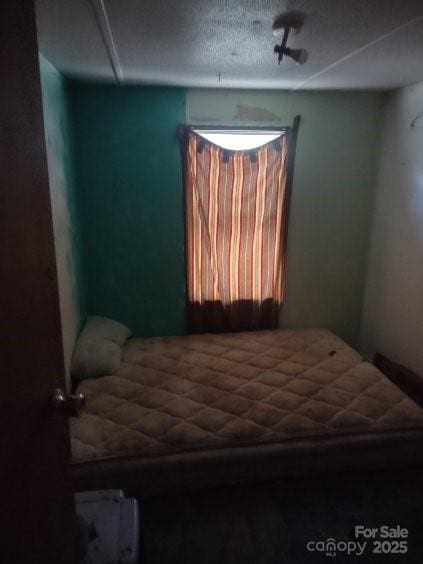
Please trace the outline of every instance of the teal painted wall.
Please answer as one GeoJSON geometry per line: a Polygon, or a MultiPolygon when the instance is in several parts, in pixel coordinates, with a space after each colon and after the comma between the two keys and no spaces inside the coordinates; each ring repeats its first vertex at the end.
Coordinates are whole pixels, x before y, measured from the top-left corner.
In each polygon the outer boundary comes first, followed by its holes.
{"type": "Polygon", "coordinates": [[[185,121],[185,93],[182,89],[149,87],[104,85],[72,81],[70,93],[76,152],[77,181],[80,198],[86,281],[87,305],[89,313],[107,316],[127,324],[136,335],[184,334],[184,307],[185,299],[183,225],[183,198],[179,144],[177,138],[177,125],[185,121]]]}
{"type": "Polygon", "coordinates": [[[73,145],[68,103],[68,82],[44,57],[40,56],[40,67],[44,120],[50,189],[58,279],[62,332],[66,373],[68,378],[71,357],[75,341],[85,317],[85,296],[82,261],[82,251],[72,149],[73,145]]]}
{"type": "Polygon", "coordinates": [[[360,324],[372,208],[374,196],[380,131],[383,118],[384,95],[379,93],[343,92],[308,92],[197,90],[193,89],[187,93],[187,120],[193,123],[212,123],[261,125],[278,123],[290,124],[297,113],[302,117],[297,146],[288,240],[286,300],[281,312],[280,325],[287,327],[327,327],[352,344],[357,345],[360,324]]]}

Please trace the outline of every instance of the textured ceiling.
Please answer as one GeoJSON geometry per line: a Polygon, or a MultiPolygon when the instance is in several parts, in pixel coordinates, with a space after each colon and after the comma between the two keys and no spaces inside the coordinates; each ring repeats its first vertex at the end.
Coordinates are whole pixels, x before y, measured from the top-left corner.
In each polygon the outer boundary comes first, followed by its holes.
{"type": "Polygon", "coordinates": [[[390,89],[423,80],[423,0],[166,0],[37,0],[37,20],[40,50],[57,68],[67,75],[122,82],[178,85],[198,87],[222,87],[288,89],[390,89]],[[279,67],[273,49],[276,41],[272,34],[272,24],[276,16],[287,10],[297,10],[305,13],[306,20],[301,33],[289,37],[289,47],[305,47],[309,52],[308,62],[301,67],[287,58],[279,67]]]}

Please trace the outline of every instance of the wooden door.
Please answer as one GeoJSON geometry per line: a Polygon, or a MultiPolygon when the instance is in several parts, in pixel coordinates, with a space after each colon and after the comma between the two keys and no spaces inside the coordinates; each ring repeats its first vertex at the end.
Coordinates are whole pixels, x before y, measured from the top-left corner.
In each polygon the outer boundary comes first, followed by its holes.
{"type": "Polygon", "coordinates": [[[49,407],[50,396],[54,387],[64,387],[64,369],[57,280],[44,132],[34,7],[31,0],[3,0],[0,4],[0,296],[0,366],[1,376],[0,399],[0,515],[0,562],[5,563],[69,563],[74,561],[74,511],[69,476],[69,439],[67,421],[63,416],[54,415],[49,407]]]}

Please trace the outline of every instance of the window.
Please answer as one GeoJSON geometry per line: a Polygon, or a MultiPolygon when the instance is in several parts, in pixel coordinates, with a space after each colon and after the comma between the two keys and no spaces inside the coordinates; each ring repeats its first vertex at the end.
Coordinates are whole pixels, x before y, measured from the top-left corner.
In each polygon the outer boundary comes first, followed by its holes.
{"type": "Polygon", "coordinates": [[[277,130],[275,129],[264,130],[260,129],[246,129],[232,130],[218,129],[214,130],[210,129],[197,129],[193,130],[207,140],[225,149],[234,150],[250,150],[266,144],[278,138],[282,134],[282,129],[277,130]]]}
{"type": "Polygon", "coordinates": [[[286,229],[288,216],[287,166],[288,136],[285,129],[273,130],[215,130],[198,127],[188,131],[185,160],[185,216],[186,238],[187,317],[189,331],[193,333],[277,328],[280,307],[283,300],[286,229]]]}

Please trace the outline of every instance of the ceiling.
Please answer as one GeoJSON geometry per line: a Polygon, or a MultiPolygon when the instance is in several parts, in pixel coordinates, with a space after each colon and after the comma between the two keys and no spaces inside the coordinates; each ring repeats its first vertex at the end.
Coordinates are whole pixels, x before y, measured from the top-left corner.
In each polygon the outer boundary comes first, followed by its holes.
{"type": "Polygon", "coordinates": [[[423,0],[126,0],[36,0],[40,51],[65,75],[107,81],[201,87],[292,89],[391,89],[423,80],[423,0]],[[302,11],[307,17],[301,33],[290,35],[288,45],[292,48],[303,47],[309,51],[309,60],[301,66],[286,58],[279,67],[273,50],[276,40],[272,33],[272,24],[276,16],[288,10],[302,11]]]}

